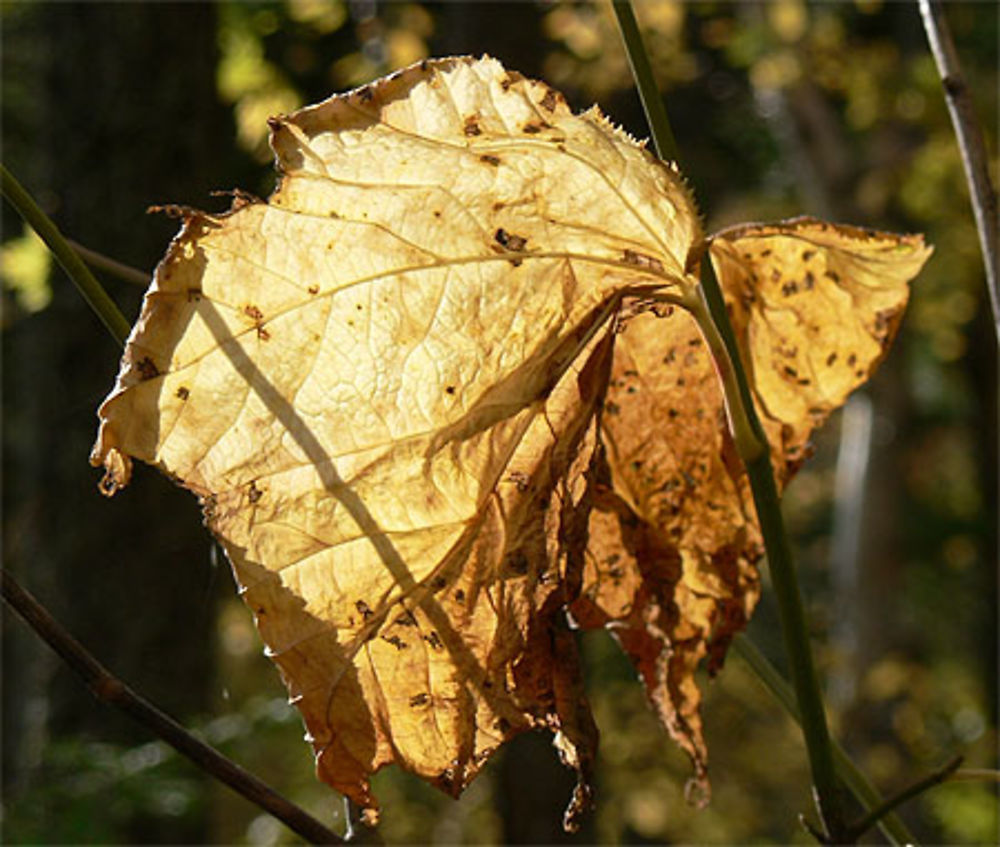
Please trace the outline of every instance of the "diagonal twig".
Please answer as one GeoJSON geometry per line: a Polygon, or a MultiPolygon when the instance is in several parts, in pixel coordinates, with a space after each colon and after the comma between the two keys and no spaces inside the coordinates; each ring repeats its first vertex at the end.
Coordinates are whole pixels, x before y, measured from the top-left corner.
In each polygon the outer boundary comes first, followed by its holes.
{"type": "Polygon", "coordinates": [[[920,9],[931,50],[938,68],[966,174],[984,260],[986,278],[997,336],[1000,340],[1000,283],[998,279],[998,211],[996,190],[990,180],[986,147],[981,127],[975,113],[969,89],[961,70],[957,54],[941,3],[936,0],[920,0],[920,9]]]}
{"type": "Polygon", "coordinates": [[[144,288],[149,285],[151,275],[107,256],[101,253],[90,249],[72,239],[66,238],[67,242],[72,248],[87,264],[104,271],[124,281],[144,288]]]}
{"type": "Polygon", "coordinates": [[[62,627],[40,603],[16,581],[6,569],[2,569],[2,596],[10,605],[86,684],[99,701],[118,707],[204,770],[281,821],[312,844],[340,844],[344,840],[299,807],[292,803],[254,776],[210,746],[196,738],[182,726],[132,690],[109,671],[62,627]]]}
{"type": "Polygon", "coordinates": [[[960,755],[955,757],[942,767],[907,787],[885,801],[878,807],[872,810],[857,823],[849,827],[846,838],[852,843],[863,835],[886,815],[902,804],[928,789],[946,780],[961,764],[964,758],[960,755]]]}

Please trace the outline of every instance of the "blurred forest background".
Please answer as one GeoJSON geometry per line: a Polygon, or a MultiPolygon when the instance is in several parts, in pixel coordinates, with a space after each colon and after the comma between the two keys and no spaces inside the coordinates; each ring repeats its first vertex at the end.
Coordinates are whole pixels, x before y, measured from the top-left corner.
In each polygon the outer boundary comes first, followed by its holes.
{"type": "MultiPolygon", "coordinates": [[[[649,2],[636,8],[691,182],[711,231],[731,223],[810,214],[882,229],[925,232],[936,252],[917,282],[900,337],[876,379],[816,436],[816,454],[786,494],[786,512],[807,596],[835,733],[881,790],[892,791],[962,751],[968,767],[997,767],[997,357],[979,250],[955,139],[915,3],[649,2]]],[[[639,138],[648,135],[610,9],[606,3],[385,3],[368,0],[277,0],[207,4],[1,3],[3,160],[72,239],[148,273],[165,250],[177,222],[144,212],[153,203],[180,203],[219,211],[230,202],[212,193],[238,187],[266,197],[273,184],[265,120],[430,55],[487,53],[562,90],[577,110],[595,102],[639,138]]],[[[315,780],[302,728],[191,496],[146,467],[123,495],[106,502],[86,461],[96,428],[95,409],[114,381],[120,351],[6,203],[2,210],[3,562],[79,639],[130,685],[321,819],[343,827],[343,802],[315,780]]],[[[807,843],[795,814],[810,807],[805,753],[798,730],[736,655],[707,687],[706,718],[715,799],[697,813],[682,798],[689,765],[656,723],[629,665],[606,634],[584,637],[589,692],[602,733],[596,813],[572,839],[558,828],[571,784],[544,735],[522,736],[455,802],[392,767],[376,777],[387,843],[807,843]]],[[[122,715],[96,701],[19,619],[3,609],[2,837],[5,843],[295,843],[284,827],[196,770],[122,715]]],[[[983,782],[951,782],[907,805],[901,813],[921,839],[938,843],[997,842],[997,791],[983,782]]],[[[990,3],[948,3],[947,14],[996,165],[998,6],[990,3]]],[[[766,588],[749,636],[780,666],[782,659],[776,612],[766,588]]],[[[129,319],[137,315],[142,289],[102,276],[129,319]]]]}

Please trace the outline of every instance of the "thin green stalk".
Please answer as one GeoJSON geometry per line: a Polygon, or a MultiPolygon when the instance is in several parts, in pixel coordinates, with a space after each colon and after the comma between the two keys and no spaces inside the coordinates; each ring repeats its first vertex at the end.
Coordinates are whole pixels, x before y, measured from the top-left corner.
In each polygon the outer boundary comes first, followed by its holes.
{"type": "MultiPolygon", "coordinates": [[[[769,449],[741,455],[746,467],[766,551],[773,589],[778,606],[784,641],[801,718],[801,723],[809,758],[817,805],[827,837],[837,842],[845,831],[842,791],[837,777],[820,685],[815,671],[809,639],[809,633],[788,537],[785,531],[777,487],[772,469],[769,449]]],[[[738,388],[737,392],[726,391],[726,403],[729,408],[740,406],[755,436],[766,444],[764,433],[752,401],[748,380],[740,359],[735,337],[727,316],[722,294],[710,261],[703,262],[701,285],[704,308],[694,308],[693,315],[706,334],[716,331],[721,335],[738,388]]],[[[730,411],[731,419],[739,416],[730,411]]]]}
{"type": "MultiPolygon", "coordinates": [[[[801,722],[795,695],[790,685],[780,673],[744,634],[733,640],[732,651],[743,659],[761,682],[797,723],[801,722]]],[[[841,779],[862,806],[869,811],[882,805],[882,798],[863,773],[855,764],[841,745],[833,740],[833,751],[836,770],[841,779]]],[[[895,812],[889,812],[878,820],[878,826],[892,845],[915,844],[916,840],[895,812]]]]}
{"type": "Polygon", "coordinates": [[[2,178],[2,193],[13,205],[24,220],[43,240],[75,285],[88,304],[101,320],[119,345],[123,347],[131,327],[118,308],[48,216],[40,209],[33,199],[8,170],[0,163],[0,174],[2,178]]]}
{"type": "Polygon", "coordinates": [[[612,5],[644,110],[658,156],[665,160],[679,161],[679,149],[672,131],[663,100],[658,91],[647,53],[644,47],[630,0],[612,0],[612,5]]]}
{"type": "MultiPolygon", "coordinates": [[[[816,800],[827,840],[837,841],[846,830],[841,789],[836,773],[821,691],[813,663],[804,611],[768,451],[759,449],[759,445],[767,443],[753,404],[748,382],[724,305],[722,294],[709,261],[704,261],[701,290],[704,299],[689,298],[692,311],[707,339],[722,338],[723,345],[712,349],[719,363],[731,422],[745,420],[748,433],[733,429],[748,473],[765,546],[802,721],[802,728],[808,752],[816,800]]],[[[676,158],[676,145],[630,5],[622,0],[613,0],[613,6],[659,156],[676,158]]]]}

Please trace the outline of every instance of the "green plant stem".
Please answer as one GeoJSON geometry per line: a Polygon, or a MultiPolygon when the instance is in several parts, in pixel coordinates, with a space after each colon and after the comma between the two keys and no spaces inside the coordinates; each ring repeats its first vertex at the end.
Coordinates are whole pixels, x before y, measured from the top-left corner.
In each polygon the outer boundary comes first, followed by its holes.
{"type": "Polygon", "coordinates": [[[116,305],[47,215],[40,208],[5,166],[0,165],[0,174],[2,178],[2,193],[12,204],[27,224],[31,226],[52,252],[56,259],[71,279],[85,300],[120,346],[124,346],[131,327],[116,305]]]}
{"type": "MultiPolygon", "coordinates": [[[[732,651],[746,662],[757,678],[771,693],[797,723],[801,722],[794,692],[789,684],[781,674],[744,634],[733,640],[732,651]]],[[[863,773],[854,763],[842,746],[833,740],[832,744],[835,765],[838,775],[863,807],[868,811],[883,805],[882,798],[863,773]]],[[[878,826],[892,845],[914,844],[915,839],[901,819],[894,812],[890,811],[878,820],[878,826]]],[[[952,778],[958,778],[958,774],[953,774],[952,778]]]]}
{"type": "Polygon", "coordinates": [[[644,47],[630,0],[612,0],[612,5],[646,117],[657,154],[661,159],[679,162],[679,149],[669,121],[663,99],[658,91],[647,53],[644,47]]]}
{"type": "MultiPolygon", "coordinates": [[[[771,465],[770,451],[765,449],[741,454],[747,470],[760,527],[766,550],[772,585],[779,610],[783,636],[809,758],[817,805],[827,839],[839,842],[846,831],[841,787],[837,778],[820,686],[813,662],[804,610],[789,542],[784,526],[777,487],[771,465]]],[[[754,407],[746,374],[741,362],[734,334],[726,312],[723,297],[709,260],[703,262],[701,285],[704,307],[695,307],[692,313],[708,338],[713,331],[721,335],[728,360],[723,367],[732,369],[737,388],[735,392],[724,383],[727,408],[743,407],[740,412],[730,411],[730,420],[745,416],[755,438],[766,444],[764,432],[754,407]]]]}
{"type": "MultiPolygon", "coordinates": [[[[709,260],[704,260],[700,297],[689,297],[687,303],[715,354],[725,392],[729,418],[749,477],[781,619],[782,630],[800,713],[803,733],[808,752],[816,801],[827,841],[840,841],[846,829],[841,788],[837,778],[820,686],[814,669],[806,620],[770,460],[770,451],[759,447],[768,444],[758,417],[721,293],[709,260]]],[[[676,144],[631,7],[625,0],[612,0],[627,53],[659,156],[676,158],[676,144]]]]}
{"type": "Polygon", "coordinates": [[[343,840],[317,820],[210,746],[201,741],[118,679],[64,629],[34,597],[22,587],[7,570],[2,569],[2,596],[10,605],[86,684],[99,701],[118,707],[198,766],[280,820],[311,844],[338,844],[343,840]]]}

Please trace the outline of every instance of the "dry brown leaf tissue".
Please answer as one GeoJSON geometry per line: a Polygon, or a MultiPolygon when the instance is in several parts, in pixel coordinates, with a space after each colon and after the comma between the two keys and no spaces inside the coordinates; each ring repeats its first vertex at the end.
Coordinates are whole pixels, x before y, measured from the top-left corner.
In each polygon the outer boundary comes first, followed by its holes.
{"type": "Polygon", "coordinates": [[[109,495],[128,484],[133,458],[152,463],[200,497],[207,523],[227,551],[244,598],[305,722],[321,778],[375,815],[370,774],[393,761],[457,796],[503,742],[532,727],[550,729],[563,760],[580,774],[566,822],[571,829],[588,805],[597,734],[585,697],[571,626],[608,627],[634,661],[659,716],[695,764],[695,786],[707,791],[707,761],[693,672],[704,658],[716,669],[733,634],[744,626],[756,602],[761,545],[745,479],[728,437],[713,365],[694,322],[675,305],[698,286],[698,260],[707,248],[723,284],[782,482],[801,461],[810,430],[866,378],[891,341],[913,277],[929,253],[918,238],[866,232],[807,220],[740,228],[707,240],[682,177],[593,110],[574,116],[559,93],[487,59],[455,58],[420,63],[373,84],[270,122],[281,183],[267,203],[239,196],[228,214],[183,211],[184,225],[161,261],[126,348],[116,386],[100,408],[100,431],[90,461],[107,469],[101,488],[109,495]]]}

